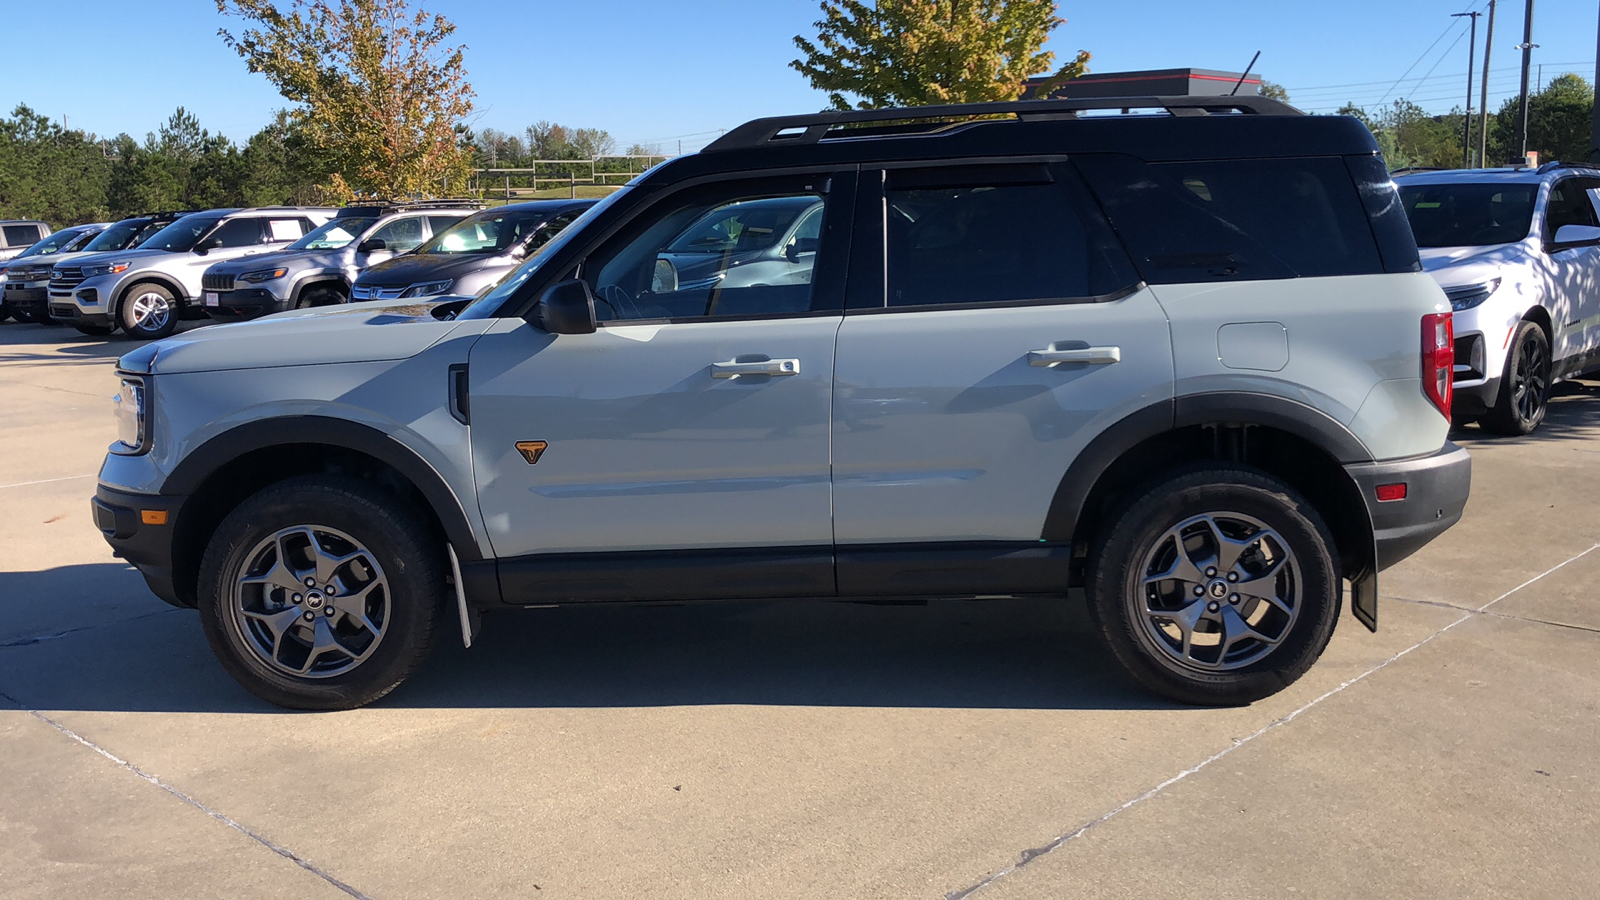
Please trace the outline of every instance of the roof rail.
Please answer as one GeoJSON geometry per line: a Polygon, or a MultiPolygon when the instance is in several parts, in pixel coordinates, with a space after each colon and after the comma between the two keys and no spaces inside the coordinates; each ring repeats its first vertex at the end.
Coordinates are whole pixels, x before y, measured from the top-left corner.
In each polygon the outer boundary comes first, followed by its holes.
{"type": "Polygon", "coordinates": [[[848,125],[901,123],[925,119],[970,119],[1007,114],[1023,121],[1055,120],[1076,118],[1080,112],[1106,110],[1162,109],[1174,116],[1204,116],[1219,113],[1280,116],[1303,115],[1299,110],[1279,101],[1257,96],[1200,95],[1196,96],[1139,96],[1007,101],[869,110],[841,111],[759,119],[743,124],[704,148],[704,152],[816,143],[829,137],[849,137],[854,135],[830,135],[831,130],[848,125]]]}
{"type": "Polygon", "coordinates": [[[1592,170],[1600,169],[1600,165],[1593,163],[1578,161],[1569,162],[1558,160],[1550,160],[1540,165],[1535,171],[1539,173],[1566,168],[1592,170]]]}

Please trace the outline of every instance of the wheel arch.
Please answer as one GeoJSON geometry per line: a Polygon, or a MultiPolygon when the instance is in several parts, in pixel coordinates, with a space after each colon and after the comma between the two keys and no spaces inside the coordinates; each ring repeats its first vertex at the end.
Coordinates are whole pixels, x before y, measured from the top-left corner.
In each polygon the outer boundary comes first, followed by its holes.
{"type": "Polygon", "coordinates": [[[291,307],[297,306],[301,298],[306,291],[321,287],[332,287],[344,297],[346,303],[349,299],[350,283],[342,274],[327,272],[320,272],[308,275],[293,285],[289,302],[291,307]]]}
{"type": "MultiPolygon", "coordinates": [[[[187,497],[173,527],[173,569],[177,595],[187,606],[195,603],[195,577],[207,538],[224,517],[245,498],[272,483],[302,474],[339,473],[374,481],[410,501],[434,528],[438,537],[451,543],[464,564],[485,559],[460,501],[437,471],[415,452],[387,434],[360,423],[320,416],[297,416],[251,421],[215,436],[188,454],[162,485],[160,493],[187,497]]],[[[473,585],[475,593],[490,586],[473,585]]]]}
{"type": "Polygon", "coordinates": [[[128,297],[139,286],[145,284],[156,284],[171,293],[175,302],[180,309],[188,303],[189,299],[187,293],[177,281],[163,274],[152,272],[138,274],[117,292],[114,305],[108,312],[114,319],[120,316],[122,306],[128,297]]]}
{"type": "Polygon", "coordinates": [[[1287,482],[1311,502],[1334,533],[1345,577],[1355,578],[1374,570],[1372,523],[1359,489],[1343,465],[1373,461],[1369,450],[1343,424],[1313,407],[1286,398],[1254,393],[1213,393],[1185,397],[1141,409],[1100,433],[1074,460],[1057,487],[1041,536],[1047,542],[1072,542],[1079,552],[1086,552],[1093,536],[1130,492],[1173,469],[1196,462],[1221,460],[1245,464],[1287,482]]]}

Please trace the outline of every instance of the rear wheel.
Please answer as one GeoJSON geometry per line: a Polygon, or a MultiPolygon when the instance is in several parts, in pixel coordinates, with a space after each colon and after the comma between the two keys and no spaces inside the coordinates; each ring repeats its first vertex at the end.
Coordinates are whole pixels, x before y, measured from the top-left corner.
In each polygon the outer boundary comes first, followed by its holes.
{"type": "Polygon", "coordinates": [[[296,709],[330,710],[355,708],[385,696],[418,666],[429,650],[444,596],[445,564],[439,544],[414,510],[363,480],[319,475],[291,479],[260,491],[225,517],[205,551],[199,578],[199,608],[207,639],[225,669],[245,688],[268,702],[296,709]]]}
{"type": "Polygon", "coordinates": [[[1552,359],[1549,340],[1544,331],[1536,322],[1522,321],[1513,335],[1511,351],[1507,358],[1499,394],[1495,404],[1482,418],[1483,427],[1502,435],[1519,436],[1531,433],[1541,424],[1547,413],[1552,371],[1552,359]]]}
{"type": "Polygon", "coordinates": [[[160,284],[142,283],[134,286],[125,294],[118,311],[123,330],[131,337],[142,339],[159,339],[170,335],[177,327],[180,309],[172,293],[160,284]]]}
{"type": "Polygon", "coordinates": [[[1087,583],[1090,615],[1120,664],[1142,685],[1170,699],[1197,705],[1241,705],[1272,695],[1296,681],[1322,653],[1334,631],[1340,603],[1338,570],[1328,530],[1308,503],[1284,483],[1256,471],[1221,465],[1208,465],[1148,486],[1103,532],[1090,555],[1087,583]]]}

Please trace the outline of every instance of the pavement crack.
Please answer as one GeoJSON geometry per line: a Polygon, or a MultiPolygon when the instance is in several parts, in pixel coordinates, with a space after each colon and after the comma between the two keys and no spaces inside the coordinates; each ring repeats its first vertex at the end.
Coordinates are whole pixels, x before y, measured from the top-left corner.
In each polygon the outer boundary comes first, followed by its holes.
{"type": "Polygon", "coordinates": [[[1467,613],[1472,616],[1483,616],[1532,623],[1593,633],[1600,633],[1600,628],[1585,625],[1553,621],[1534,617],[1487,611],[1487,608],[1477,609],[1457,605],[1445,602],[1398,597],[1385,598],[1395,601],[1446,609],[1467,613]]]}
{"type": "Polygon", "coordinates": [[[59,722],[27,706],[8,694],[0,691],[0,698],[11,704],[17,709],[44,723],[70,739],[95,752],[119,767],[144,780],[219,822],[234,829],[274,853],[292,862],[348,895],[359,900],[373,900],[369,896],[331,875],[312,863],[219,811],[212,808],[96,744],[59,722]]]}
{"type": "Polygon", "coordinates": [[[1567,559],[1475,609],[1432,603],[1462,612],[1460,617],[1395,654],[1245,737],[1237,739],[1230,745],[1116,807],[1039,847],[1022,851],[1017,862],[995,872],[965,888],[945,894],[945,900],[964,900],[1044,857],[1085,834],[1091,829],[1150,799],[1266,734],[1288,724],[1316,706],[1373,675],[1474,617],[1487,612],[1490,607],[1600,548],[1600,543],[1567,559]]]}
{"type": "Polygon", "coordinates": [[[170,613],[176,611],[163,609],[124,619],[119,619],[114,622],[103,622],[91,625],[87,625],[52,633],[13,639],[0,643],[0,649],[30,646],[84,632],[96,630],[113,625],[120,625],[170,613]]]}

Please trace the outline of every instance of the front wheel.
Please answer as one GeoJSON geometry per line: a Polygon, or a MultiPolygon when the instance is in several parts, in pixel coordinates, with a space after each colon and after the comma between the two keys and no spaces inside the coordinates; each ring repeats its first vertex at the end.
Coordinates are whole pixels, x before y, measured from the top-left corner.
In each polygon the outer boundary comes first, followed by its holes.
{"type": "Polygon", "coordinates": [[[1276,693],[1296,681],[1323,652],[1335,628],[1340,600],[1338,568],[1327,528],[1307,502],[1284,483],[1254,470],[1209,464],[1147,487],[1105,528],[1090,554],[1087,583],[1090,615],[1120,664],[1145,687],[1178,702],[1216,706],[1243,705],[1276,693]]]}
{"type": "Polygon", "coordinates": [[[397,498],[360,480],[334,476],[303,476],[268,487],[245,501],[222,521],[207,548],[200,569],[198,603],[207,640],[225,669],[245,688],[265,700],[288,708],[316,710],[350,709],[373,702],[398,686],[422,661],[430,647],[444,595],[445,565],[441,548],[416,512],[397,498]]]}
{"type": "Polygon", "coordinates": [[[1507,358],[1498,398],[1495,404],[1482,419],[1483,426],[1490,431],[1507,436],[1522,436],[1533,432],[1542,422],[1547,412],[1552,370],[1552,359],[1549,340],[1544,331],[1536,322],[1522,321],[1514,332],[1511,352],[1507,358]]]}
{"type": "Polygon", "coordinates": [[[126,294],[119,308],[120,322],[126,334],[137,339],[158,339],[170,336],[177,327],[180,310],[172,293],[161,285],[146,283],[136,285],[126,294]]]}

